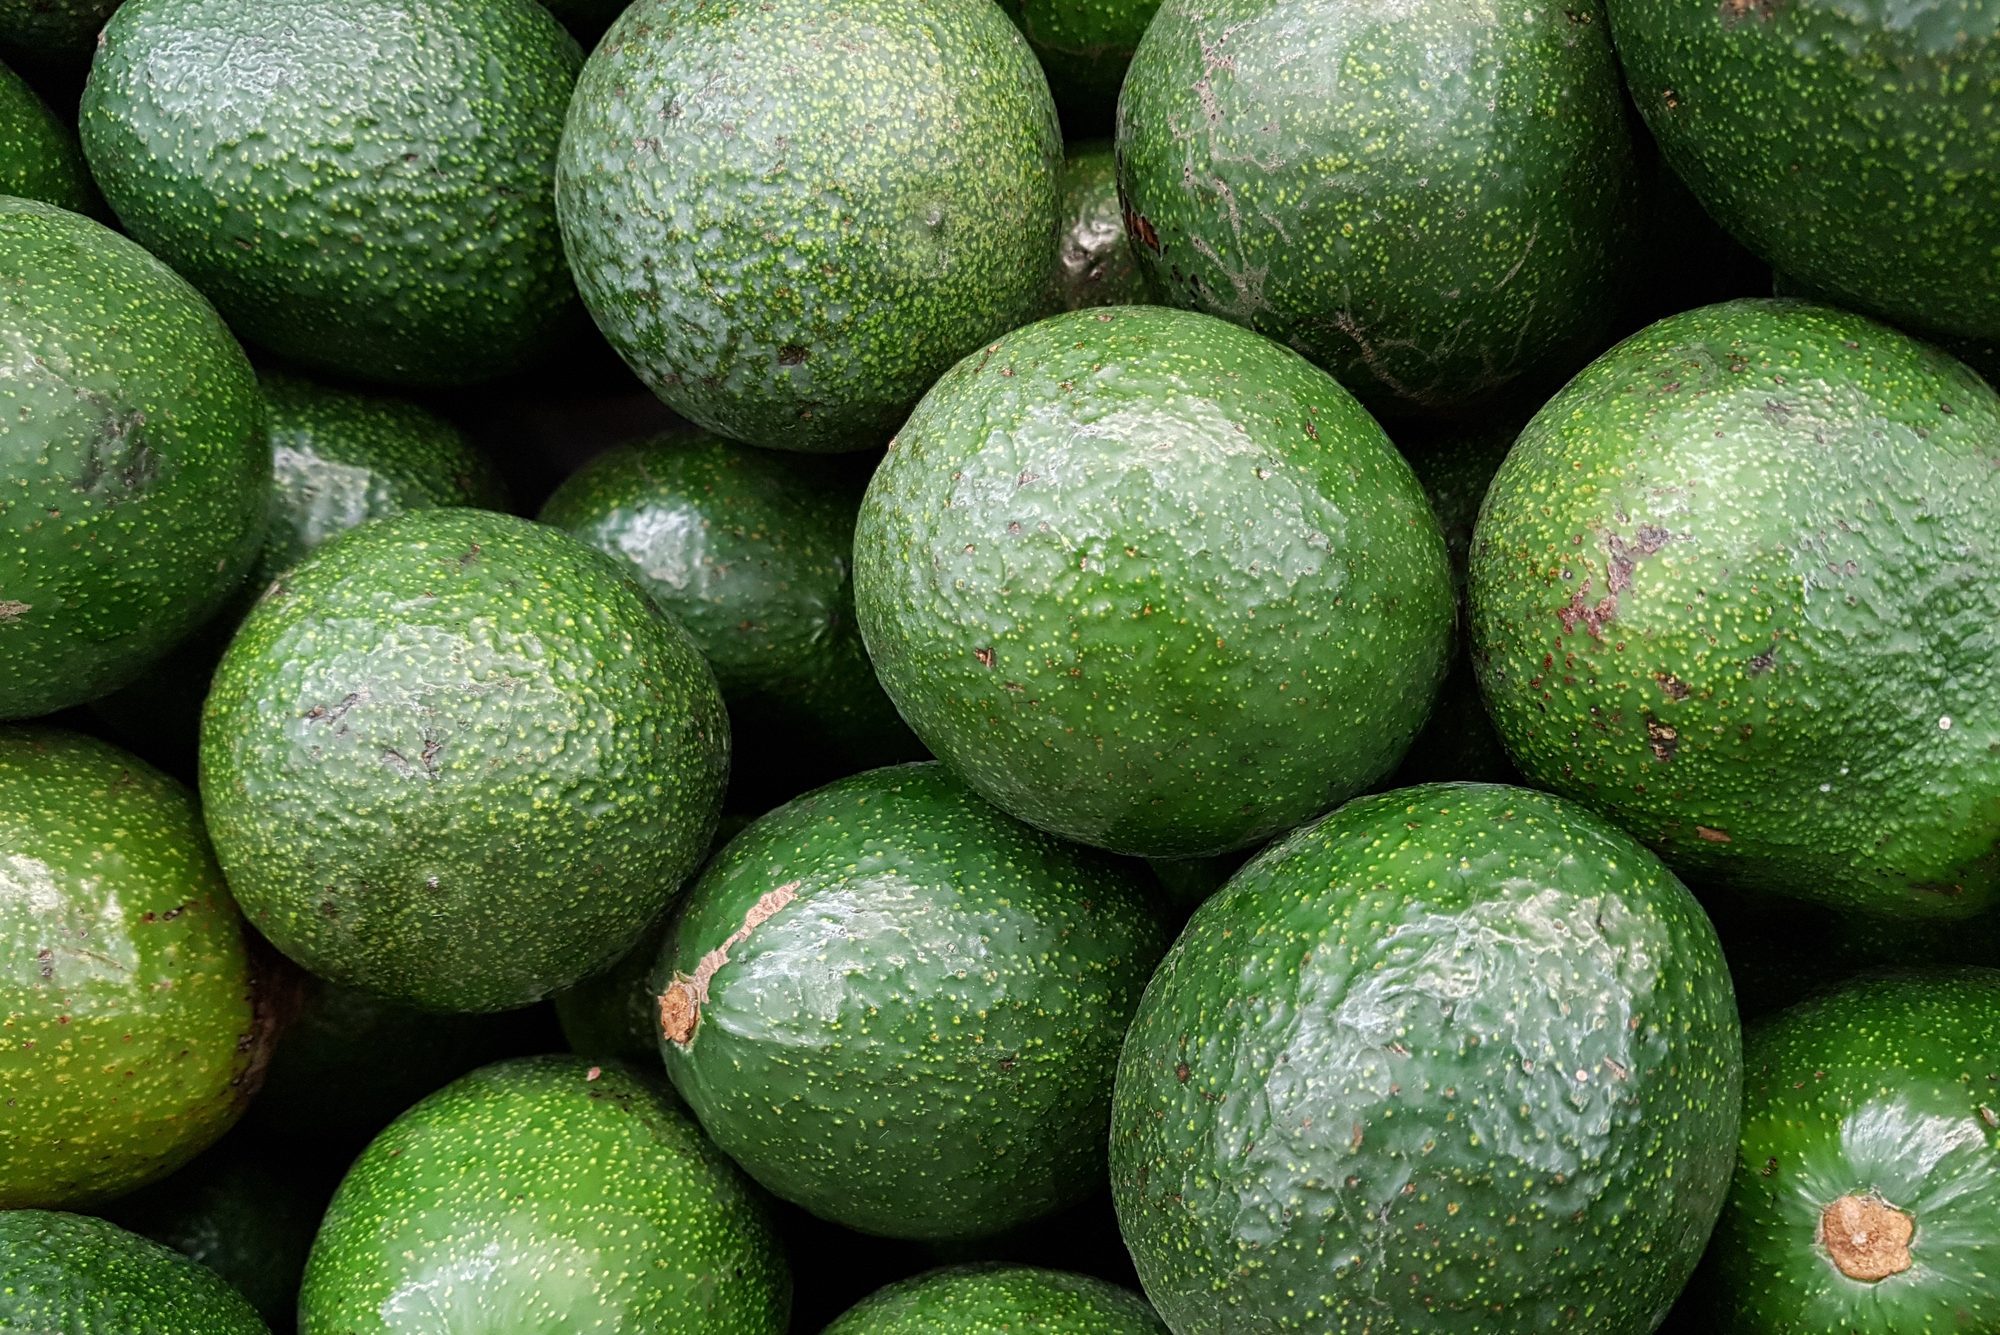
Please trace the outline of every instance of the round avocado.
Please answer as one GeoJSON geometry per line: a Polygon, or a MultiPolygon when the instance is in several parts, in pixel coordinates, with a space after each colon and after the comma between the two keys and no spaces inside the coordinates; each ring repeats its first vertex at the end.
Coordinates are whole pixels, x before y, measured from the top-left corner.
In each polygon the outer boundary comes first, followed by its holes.
{"type": "Polygon", "coordinates": [[[1060,139],[1047,85],[1026,43],[989,0],[935,0],[917,8],[888,0],[638,0],[619,19],[588,62],[571,106],[557,173],[557,200],[565,243],[585,304],[614,349],[670,407],[701,426],[755,446],[814,451],[880,448],[938,373],[974,347],[1036,317],[1045,304],[1056,241],[1060,139]]]}
{"type": "Polygon", "coordinates": [[[867,1298],[825,1328],[823,1335],[982,1335],[1165,1335],[1167,1330],[1139,1295],[1097,1278],[1054,1270],[1003,1264],[972,1264],[939,1269],[890,1285],[867,1298]]]}
{"type": "Polygon", "coordinates": [[[1491,399],[1519,376],[1566,370],[1596,346],[1616,313],[1637,234],[1637,176],[1616,65],[1599,5],[1501,7],[1484,0],[1416,0],[1403,4],[1316,0],[1166,0],[1137,50],[1120,96],[1117,137],[1120,184],[1141,265],[1168,300],[1243,324],[1303,352],[1378,412],[1459,411],[1491,399]]]}
{"type": "Polygon", "coordinates": [[[1064,160],[1061,200],[1061,234],[1053,311],[1111,305],[1144,304],[1151,297],[1126,233],[1117,191],[1115,158],[1109,141],[1087,141],[1071,147],[1064,160]]]}
{"type": "Polygon", "coordinates": [[[12,276],[0,289],[0,343],[17,350],[19,364],[0,383],[0,719],[33,717],[89,700],[134,678],[217,609],[246,573],[263,536],[271,477],[262,407],[250,362],[207,302],[163,265],[126,239],[85,217],[35,201],[0,197],[0,272],[12,276]]]}
{"type": "MultiPolygon", "coordinates": [[[[0,64],[0,195],[33,199],[76,212],[89,212],[96,208],[96,199],[74,131],[58,119],[41,99],[14,71],[0,64]]],[[[6,0],[0,0],[0,11],[5,9],[6,0]]]]}
{"type": "Polygon", "coordinates": [[[1793,1331],[1968,1332],[2000,1329],[2000,1131],[2000,969],[1940,969],[1859,979],[1782,1012],[1752,1029],[1746,1038],[1743,1128],[1734,1182],[1711,1248],[1714,1307],[1708,1329],[1727,1335],[1792,1335],[1793,1331]]]}
{"type": "Polygon", "coordinates": [[[519,1059],[470,1073],[406,1112],[366,1149],[342,1182],[314,1244],[300,1299],[300,1335],[431,1335],[444,1330],[556,1335],[588,1329],[692,1335],[782,1335],[790,1307],[789,1269],[762,1204],[742,1176],[672,1105],[657,1074],[565,1056],[519,1059]]]}
{"type": "Polygon", "coordinates": [[[242,338],[310,368],[396,385],[463,385],[521,367],[550,351],[574,307],[551,195],[564,110],[582,58],[574,38],[532,0],[128,0],[105,27],[81,105],[82,145],[99,188],[131,234],[206,292],[242,338]]]}
{"type": "Polygon", "coordinates": [[[1160,5],[1160,0],[999,0],[1031,45],[1059,99],[1067,103],[1109,106],[1117,98],[1135,49],[1160,5]]]}
{"type": "Polygon", "coordinates": [[[989,1235],[1078,1201],[1103,1177],[1105,1116],[1119,1040],[1145,979],[1165,946],[1164,930],[1131,870],[1010,820],[930,762],[865,772],[812,792],[756,821],[716,857],[681,903],[654,977],[661,1050],[674,1085],[712,1139],[767,1189],[825,1219],[873,1235],[934,1241],[989,1235]]]}
{"type": "Polygon", "coordinates": [[[1712,925],[1680,882],[1637,843],[1580,807],[1529,789],[1444,783],[1362,798],[1264,851],[1197,911],[1149,985],[1122,1050],[1113,1105],[1110,1175],[1123,1234],[1152,1303],[1177,1335],[1299,1331],[1325,1335],[1494,1335],[1554,1331],[1641,1335],[1654,1330],[1693,1269],[1727,1191],[1739,1110],[1742,1042],[1728,973],[1712,925]]]}
{"type": "Polygon", "coordinates": [[[216,1274],[177,1252],[98,1218],[37,1210],[0,1210],[0,1331],[45,1335],[51,1332],[141,1332],[145,1335],[270,1335],[270,1329],[247,1301],[216,1274]]]}
{"type": "Polygon", "coordinates": [[[248,918],[284,952],[322,978],[428,1009],[474,1011],[523,1006],[607,966],[632,945],[696,865],[715,825],[727,771],[728,724],[713,676],[686,635],[612,560],[553,529],[481,510],[436,508],[377,519],[323,546],[267,589],[222,658],[204,712],[200,765],[204,806],[217,855],[248,918]]]}
{"type": "Polygon", "coordinates": [[[256,1091],[270,1053],[279,1006],[248,953],[241,919],[209,851],[193,796],[185,787],[133,757],[91,738],[44,728],[0,728],[0,940],[12,965],[0,984],[0,1208],[87,1205],[170,1173],[227,1131],[256,1091]]]}
{"type": "Polygon", "coordinates": [[[1492,484],[1477,526],[1469,580],[1475,660],[1495,726],[1528,779],[1591,803],[1689,874],[1881,914],[1967,917],[2000,899],[2000,396],[1950,357],[1861,317],[1791,301],[1743,300],[1672,315],[1624,341],[1586,368],[1529,423],[1492,484]]]}
{"type": "Polygon", "coordinates": [[[1436,521],[1412,472],[1367,413],[1332,379],[1289,351],[1216,318],[1140,305],[1067,313],[1014,332],[956,366],[935,385],[895,439],[869,486],[855,534],[856,600],[861,630],[883,685],[919,738],[983,796],[1029,824],[1122,853],[1174,858],[1228,851],[1290,828],[1375,782],[1394,766],[1423,722],[1444,668],[1455,615],[1450,577],[1436,521]]]}

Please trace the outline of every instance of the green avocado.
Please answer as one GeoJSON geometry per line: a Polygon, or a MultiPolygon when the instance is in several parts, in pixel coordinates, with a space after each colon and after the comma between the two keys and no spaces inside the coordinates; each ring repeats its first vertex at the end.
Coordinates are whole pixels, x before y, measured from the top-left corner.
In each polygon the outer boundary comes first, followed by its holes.
{"type": "Polygon", "coordinates": [[[1062,177],[1060,245],[1053,310],[1058,311],[1109,305],[1144,304],[1152,297],[1127,236],[1117,191],[1116,166],[1111,145],[1105,141],[1087,141],[1071,147],[1065,158],[1062,177]]]}
{"type": "Polygon", "coordinates": [[[0,200],[0,345],[13,349],[0,390],[0,719],[32,717],[89,700],[128,682],[215,611],[244,576],[264,535],[271,473],[263,443],[264,413],[249,360],[205,300],[158,261],[121,236],[78,214],[21,198],[0,200]]]}
{"type": "Polygon", "coordinates": [[[470,383],[524,366],[551,352],[574,306],[552,201],[552,180],[565,107],[582,58],[574,39],[534,0],[128,0],[106,26],[82,101],[83,151],[109,204],[134,237],[202,288],[244,339],[310,368],[387,383],[426,386],[470,383]]]}
{"type": "Polygon", "coordinates": [[[612,346],[673,410],[708,429],[758,446],[817,451],[880,448],[934,378],[960,356],[1042,311],[1055,250],[1061,145],[1050,92],[1027,44],[989,0],[636,0],[588,61],[570,109],[557,175],[557,200],[567,251],[586,305],[612,346]]]}
{"type": "Polygon", "coordinates": [[[790,1306],[790,1272],[763,1205],[743,1177],[672,1104],[659,1075],[563,1055],[502,1062],[466,1075],[406,1112],[366,1149],[341,1183],[312,1249],[300,1299],[300,1335],[435,1335],[446,1330],[558,1335],[591,1329],[681,1335],[782,1335],[790,1306]]]}
{"type": "Polygon", "coordinates": [[[1532,1332],[1644,1335],[1655,1328],[1693,1269],[1726,1193],[1739,1114],[1742,1045],[1730,980],[1713,927],[1681,883],[1632,839],[1577,806],[1535,791],[1494,785],[1444,783],[1362,798],[1264,851],[1196,912],[1146,990],[1120,1059],[1113,1108],[1110,1175],[1122,1230],[1149,1298],[1177,1335],[1312,1332],[1316,1335],[1510,1335],[1532,1332]]]}
{"type": "Polygon", "coordinates": [[[177,1252],[98,1218],[37,1210],[0,1210],[0,1331],[22,1335],[224,1335],[270,1335],[270,1329],[248,1302],[216,1274],[177,1252]]]}
{"type": "Polygon", "coordinates": [[[1033,48],[1059,100],[1080,105],[1109,105],[1117,98],[1135,49],[1160,5],[1160,0],[999,0],[1033,48]]]}
{"type": "Polygon", "coordinates": [[[282,1007],[249,953],[240,916],[207,845],[193,796],[183,785],[100,741],[48,728],[0,728],[0,952],[8,961],[0,993],[0,1207],[87,1205],[161,1177],[196,1155],[231,1126],[258,1088],[282,1007]]]}
{"type": "Polygon", "coordinates": [[[1782,1012],[1751,1030],[1746,1040],[1743,1128],[1734,1182],[1711,1249],[1715,1304],[1708,1330],[1725,1335],[1799,1335],[1834,1331],[1929,1335],[2000,1330],[2000,1058],[2000,969],[1937,970],[1864,978],[1782,1012]]]}
{"type": "Polygon", "coordinates": [[[1674,315],[1629,338],[1585,369],[1529,423],[1491,486],[1477,528],[1469,581],[1475,661],[1497,729],[1529,780],[1590,802],[1690,875],[1886,915],[1968,917],[2000,899],[2000,396],[1950,357],[1861,317],[1791,301],[1743,300],[1674,315]]]}
{"type": "Polygon", "coordinates": [[[474,1011],[523,1006],[607,966],[631,946],[697,864],[716,822],[728,764],[728,723],[712,674],[685,633],[609,558],[550,528],[476,509],[433,509],[379,518],[323,546],[270,587],[225,653],[205,708],[199,768],[208,827],[224,870],[249,919],[285,953],[323,978],[428,1009],[474,1011]]]}
{"type": "Polygon", "coordinates": [[[880,1236],[941,1241],[993,1234],[1082,1198],[1103,1178],[1105,1116],[1119,1040],[1146,978],[1165,946],[1164,930],[1131,870],[1010,820],[931,762],[857,774],[802,797],[755,822],[716,857],[682,902],[655,974],[661,1051],[674,1084],[712,1139],[771,1192],[839,1225],[880,1236]]]}
{"type": "Polygon", "coordinates": [[[1935,333],[2000,340],[2000,4],[1979,0],[1912,6],[1882,0],[1830,3],[1823,0],[1607,0],[1613,30],[1632,96],[1667,159],[1712,216],[1761,258],[1842,305],[1935,333]]]}
{"type": "Polygon", "coordinates": [[[1261,841],[1364,789],[1394,767],[1425,718],[1447,659],[1455,606],[1439,527],[1412,472],[1367,413],[1329,377],[1289,351],[1216,318],[1137,305],[1065,313],[1012,333],[956,366],[934,386],[891,445],[864,498],[855,541],[857,616],[882,683],[918,736],[977,791],[1018,818],[1071,839],[1150,858],[1211,854],[1261,841]]]}
{"type": "Polygon", "coordinates": [[[1062,1335],[1168,1335],[1166,1328],[1138,1295],[1103,1280],[1083,1275],[1019,1265],[975,1264],[943,1268],[895,1283],[871,1295],[825,1328],[823,1335],[1062,1335]]]}
{"type": "Polygon", "coordinates": [[[1119,100],[1117,143],[1121,189],[1141,264],[1167,299],[1253,328],[1306,354],[1374,409],[1402,413],[1464,410],[1494,397],[1518,377],[1564,371],[1591,352],[1617,312],[1637,239],[1638,182],[1618,72],[1598,3],[1513,7],[1487,0],[1166,0],[1137,50],[1119,100]]]}
{"type": "MultiPolygon", "coordinates": [[[[90,212],[98,206],[74,130],[64,124],[17,74],[0,64],[0,195],[33,199],[76,212],[90,212]]],[[[4,11],[7,0],[0,0],[0,11],[4,11]]]]}
{"type": "Polygon", "coordinates": [[[0,0],[0,52],[6,52],[23,68],[36,67],[81,75],[91,58],[93,41],[121,0],[0,0]]]}

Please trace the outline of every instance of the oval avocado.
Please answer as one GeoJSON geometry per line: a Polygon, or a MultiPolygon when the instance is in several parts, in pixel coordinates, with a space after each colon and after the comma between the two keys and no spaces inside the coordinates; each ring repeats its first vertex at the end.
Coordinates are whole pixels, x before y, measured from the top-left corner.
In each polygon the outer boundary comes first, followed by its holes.
{"type": "Polygon", "coordinates": [[[59,120],[29,85],[5,65],[0,65],[0,194],[28,198],[80,213],[92,212],[98,205],[74,130],[59,120]]]}
{"type": "Polygon", "coordinates": [[[1145,304],[1152,296],[1126,233],[1118,197],[1115,159],[1110,142],[1092,139],[1068,148],[1062,174],[1060,249],[1053,311],[1109,305],[1145,304]]]}
{"type": "Polygon", "coordinates": [[[247,1301],[219,1276],[184,1255],[97,1218],[36,1210],[0,1210],[0,1330],[28,1335],[76,1332],[103,1332],[115,1335],[270,1335],[270,1329],[247,1301]]]}
{"type": "Polygon", "coordinates": [[[943,1268],[892,1284],[863,1300],[824,1329],[824,1335],[988,1335],[1165,1335],[1168,1331],[1138,1294],[1091,1276],[1019,1265],[970,1264],[943,1268]]]}

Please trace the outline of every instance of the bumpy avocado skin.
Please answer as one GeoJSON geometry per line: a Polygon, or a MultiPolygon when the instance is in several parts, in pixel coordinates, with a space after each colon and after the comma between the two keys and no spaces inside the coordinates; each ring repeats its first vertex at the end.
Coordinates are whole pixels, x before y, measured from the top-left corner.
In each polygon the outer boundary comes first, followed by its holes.
{"type": "Polygon", "coordinates": [[[1046,83],[1026,43],[989,0],[937,0],[919,7],[885,0],[638,0],[613,27],[587,64],[570,109],[556,191],[566,246],[584,300],[610,343],[645,382],[682,416],[728,437],[765,447],[819,451],[879,448],[938,374],[966,352],[1041,313],[1056,243],[1060,138],[1046,83]]]}
{"type": "Polygon", "coordinates": [[[1488,0],[1369,0],[1166,0],[1134,58],[1119,101],[1120,184],[1140,261],[1166,299],[1249,326],[1306,354],[1377,411],[1432,412],[1463,408],[1491,398],[1517,377],[1582,358],[1614,317],[1636,235],[1637,179],[1617,70],[1599,5],[1501,7],[1488,0]]]}
{"type": "Polygon", "coordinates": [[[0,1331],[29,1335],[76,1332],[158,1335],[270,1335],[270,1329],[246,1300],[217,1275],[179,1253],[97,1218],[36,1210],[0,1210],[0,1331]]]}
{"type": "Polygon", "coordinates": [[[96,208],[96,199],[74,131],[57,119],[40,97],[14,72],[0,64],[0,195],[30,198],[76,212],[88,212],[96,208]]]}
{"type": "Polygon", "coordinates": [[[946,373],[899,433],[871,482],[856,530],[856,611],[880,680],[918,736],[982,795],[1029,824],[1122,853],[1171,858],[1229,851],[1289,828],[1370,785],[1393,767],[1424,720],[1445,665],[1455,607],[1438,525],[1410,469],[1354,398],[1303,359],[1223,320],[1145,305],[1061,314],[1005,337],[946,373]]]}
{"type": "Polygon", "coordinates": [[[205,708],[200,766],[208,829],[245,914],[284,952],[321,977],[429,1009],[475,1011],[521,1007],[608,965],[633,943],[697,863],[714,827],[727,770],[728,724],[713,676],[686,635],[607,557],[546,526],[474,509],[435,509],[385,517],[328,543],[271,586],[225,653],[205,708]]]}
{"type": "Polygon", "coordinates": [[[1967,917],[2000,899],[2000,396],[1953,359],[1861,317],[1796,302],[1749,299],[1682,313],[1645,329],[1596,360],[1531,421],[1494,481],[1478,523],[1470,573],[1471,618],[1482,688],[1503,741],[1530,780],[1590,802],[1691,874],[1886,915],[1967,917]]]}
{"type": "Polygon", "coordinates": [[[427,1335],[446,1330],[504,1331],[509,1335],[561,1335],[585,1329],[691,1335],[780,1335],[787,1325],[790,1273],[762,1203],[738,1171],[672,1105],[657,1074],[568,1056],[529,1058],[489,1066],[457,1080],[398,1119],[363,1153],[340,1187],[314,1245],[300,1300],[300,1335],[427,1335]]]}
{"type": "Polygon", "coordinates": [[[1915,8],[1882,0],[1837,5],[1824,0],[1608,0],[1609,15],[1634,100],[1668,160],[1713,217],[1761,258],[1846,306],[1930,332],[1995,339],[2000,333],[2000,7],[1989,0],[1955,0],[1915,8]]]}
{"type": "Polygon", "coordinates": [[[551,195],[554,161],[567,101],[582,59],[575,41],[532,0],[128,0],[107,26],[81,105],[82,146],[105,198],[133,236],[204,290],[243,338],[310,368],[406,386],[462,385],[520,367],[548,351],[574,307],[551,195]]]}
{"type": "Polygon", "coordinates": [[[1062,179],[1060,248],[1053,309],[1057,311],[1109,305],[1141,304],[1151,300],[1151,292],[1128,239],[1117,192],[1115,157],[1109,141],[1093,140],[1074,145],[1065,156],[1062,179]]]}
{"type": "Polygon", "coordinates": [[[1119,1040],[1145,979],[1166,945],[1164,930],[1130,869],[1019,825],[930,762],[858,774],[804,796],[757,821],[717,856],[683,901],[654,975],[663,1055],[672,1081],[712,1139],[771,1192],[835,1223],[879,1236],[937,1240],[987,1236],[1080,1199],[1102,1180],[1106,1110],[1119,1040]]]}
{"type": "Polygon", "coordinates": [[[1109,106],[1117,97],[1133,54],[1161,0],[999,0],[1003,7],[1028,39],[1060,100],[1109,106]]]}
{"type": "Polygon", "coordinates": [[[273,1041],[274,1010],[246,948],[241,918],[211,856],[192,794],[179,783],[103,742],[48,728],[0,728],[0,939],[10,963],[0,988],[0,1108],[0,1207],[87,1205],[165,1175],[209,1145],[235,1122],[256,1090],[273,1041]]]}
{"type": "Polygon", "coordinates": [[[270,483],[263,410],[250,362],[206,301],[166,267],[121,236],[82,216],[35,201],[0,197],[0,271],[11,278],[0,290],[0,343],[21,351],[20,364],[0,385],[0,719],[33,717],[88,700],[130,680],[211,614],[243,577],[263,536],[270,483]]]}
{"type": "Polygon", "coordinates": [[[1122,1229],[1149,1298],[1178,1335],[1295,1331],[1327,1335],[1493,1335],[1547,1330],[1639,1335],[1654,1329],[1696,1264],[1727,1188],[1740,1101],[1741,1041],[1730,981],[1712,926],[1684,887],[1640,845],[1579,807],[1529,789],[1445,783],[1362,798],[1262,853],[1196,913],[1148,987],[1121,1057],[1113,1108],[1112,1183],[1122,1229]]]}
{"type": "Polygon", "coordinates": [[[2000,1329],[2000,1154],[2000,969],[1938,969],[1859,979],[1773,1016],[1745,1038],[1745,1115],[1734,1183],[1712,1246],[1715,1304],[1709,1328],[1727,1335],[1795,1335],[1831,1331],[1931,1335],[2000,1329]],[[1915,1224],[1898,1271],[1870,1280],[1868,1267],[1836,1262],[1821,1227],[1827,1208],[1848,1195],[1879,1201],[1915,1224]]]}
{"type": "Polygon", "coordinates": [[[823,1335],[932,1335],[946,1331],[959,1335],[1168,1335],[1165,1327],[1140,1296],[1094,1277],[1034,1267],[998,1264],[972,1264],[939,1269],[890,1285],[867,1298],[825,1328],[823,1335]]]}

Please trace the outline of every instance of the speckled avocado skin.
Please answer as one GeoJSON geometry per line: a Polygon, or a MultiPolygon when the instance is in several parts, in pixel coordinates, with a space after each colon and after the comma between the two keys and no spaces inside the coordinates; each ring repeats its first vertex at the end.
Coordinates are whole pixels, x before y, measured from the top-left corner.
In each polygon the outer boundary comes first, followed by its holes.
{"type": "Polygon", "coordinates": [[[1885,0],[1610,0],[1607,8],[1634,100],[1669,162],[1717,221],[1763,259],[1847,306],[1923,330],[2000,339],[2000,6],[1989,0],[1951,0],[1917,7],[1885,0]]]}
{"type": "Polygon", "coordinates": [[[586,304],[609,341],[639,376],[682,416],[731,438],[773,448],[825,451],[880,447],[932,380],[961,355],[1041,312],[1055,244],[1061,146],[1047,85],[1025,42],[990,0],[638,0],[612,28],[589,61],[568,114],[556,190],[567,251],[586,304]]]}
{"type": "Polygon", "coordinates": [[[1362,798],[1262,853],[1197,911],[1147,989],[1120,1060],[1113,1112],[1111,1179],[1122,1232],[1151,1301],[1177,1335],[1312,1332],[1316,1335],[1489,1335],[1557,1331],[1642,1335],[1656,1328],[1699,1257],[1727,1189],[1739,1108],[1742,1045],[1730,981],[1713,928],[1686,889],[1644,848],[1579,807],[1528,789],[1446,783],[1362,798]]]}
{"type": "Polygon", "coordinates": [[[1882,914],[1968,916],[2000,899],[2000,396],[1956,361],[1863,318],[1794,302],[1749,299],[1663,319],[1601,356],[1534,417],[1495,479],[1478,523],[1470,573],[1471,616],[1481,685],[1502,739],[1530,780],[1591,802],[1689,873],[1882,914]]]}
{"type": "Polygon", "coordinates": [[[865,772],[806,795],[755,822],[712,862],[683,902],[652,982],[661,1001],[661,1050],[675,1086],[713,1140],[770,1191],[838,1224],[881,1236],[936,1240],[986,1236],[1080,1200],[1103,1177],[1105,1116],[1119,1039],[1146,978],[1165,946],[1164,930],[1130,870],[1018,824],[929,762],[865,772]]]}
{"type": "Polygon", "coordinates": [[[300,1335],[433,1335],[446,1330],[555,1335],[590,1330],[694,1335],[779,1335],[786,1329],[791,1287],[788,1267],[762,1206],[741,1175],[668,1100],[658,1075],[572,1057],[544,1057],[497,1064],[466,1076],[406,1112],[364,1152],[340,1187],[314,1245],[300,1300],[300,1335]]]}
{"type": "Polygon", "coordinates": [[[211,614],[241,579],[262,540],[270,479],[263,411],[251,365],[212,308],[187,284],[131,242],[82,216],[31,200],[0,200],[0,342],[22,365],[0,380],[0,719],[32,717],[77,704],[124,684],[211,614]]]}
{"type": "Polygon", "coordinates": [[[1635,168],[1615,62],[1599,5],[1504,7],[1487,0],[1167,0],[1135,55],[1119,101],[1120,185],[1141,261],[1166,299],[1239,322],[1302,351],[1379,412],[1444,411],[1484,401],[1516,378],[1585,356],[1614,313],[1636,228],[1635,168]]]}
{"type": "Polygon", "coordinates": [[[711,673],[687,637],[611,560],[553,529],[480,510],[446,509],[402,513],[363,526],[322,547],[272,586],[230,644],[205,707],[200,764],[204,807],[219,859],[248,917],[286,954],[327,979],[435,1010],[495,1010],[526,1004],[612,963],[660,913],[709,843],[727,771],[728,723],[711,673]]]}
{"type": "Polygon", "coordinates": [[[67,1335],[71,1332],[116,1332],[120,1335],[270,1335],[270,1329],[247,1302],[217,1275],[177,1252],[93,1217],[35,1210],[0,1210],[0,1331],[28,1335],[67,1335]]]}
{"type": "Polygon", "coordinates": [[[1140,1296],[1094,1277],[1020,1265],[975,1264],[943,1268],[892,1284],[863,1300],[824,1329],[823,1335],[1067,1335],[1167,1335],[1167,1330],[1140,1296]]]}
{"type": "Polygon", "coordinates": [[[1109,104],[1116,99],[1133,53],[1159,6],[1161,0],[999,0],[1028,39],[1058,96],[1067,101],[1109,104]]]}
{"type": "Polygon", "coordinates": [[[1151,299],[1148,285],[1127,237],[1117,192],[1115,156],[1108,141],[1092,140],[1072,146],[1065,158],[1062,178],[1060,247],[1053,309],[1058,311],[1108,305],[1141,304],[1151,299]]]}
{"type": "Polygon", "coordinates": [[[574,38],[532,0],[131,0],[106,27],[82,102],[83,149],[105,198],[133,236],[208,293],[241,337],[311,368],[404,385],[461,385],[523,366],[548,350],[572,306],[551,183],[565,106],[582,59],[574,38]]]}
{"type": "Polygon", "coordinates": [[[1711,1250],[1717,1281],[1711,1329],[1726,1335],[1947,1335],[2000,1329],[2000,1076],[2000,970],[1966,968],[1864,978],[1780,1013],[1751,1031],[1746,1040],[1744,1125],[1734,1184],[1711,1250]],[[1880,1279],[1852,1278],[1829,1253],[1821,1226],[1828,1206],[1849,1195],[1878,1200],[1914,1224],[1901,1269],[1880,1279]]]}
{"type": "Polygon", "coordinates": [[[0,194],[28,198],[82,213],[95,208],[96,200],[74,131],[57,119],[40,97],[14,72],[0,64],[0,194]]]}
{"type": "Polygon", "coordinates": [[[1004,338],[947,372],[909,419],[871,481],[856,530],[856,599],[861,628],[882,683],[920,739],[985,797],[1031,825],[1120,852],[1164,858],[1223,852],[1289,828],[1365,788],[1395,765],[1425,717],[1444,666],[1455,609],[1438,525],[1413,475],[1374,421],[1332,379],[1288,351],[1215,318],[1157,307],[1113,307],[1056,316],[1004,338]]]}

